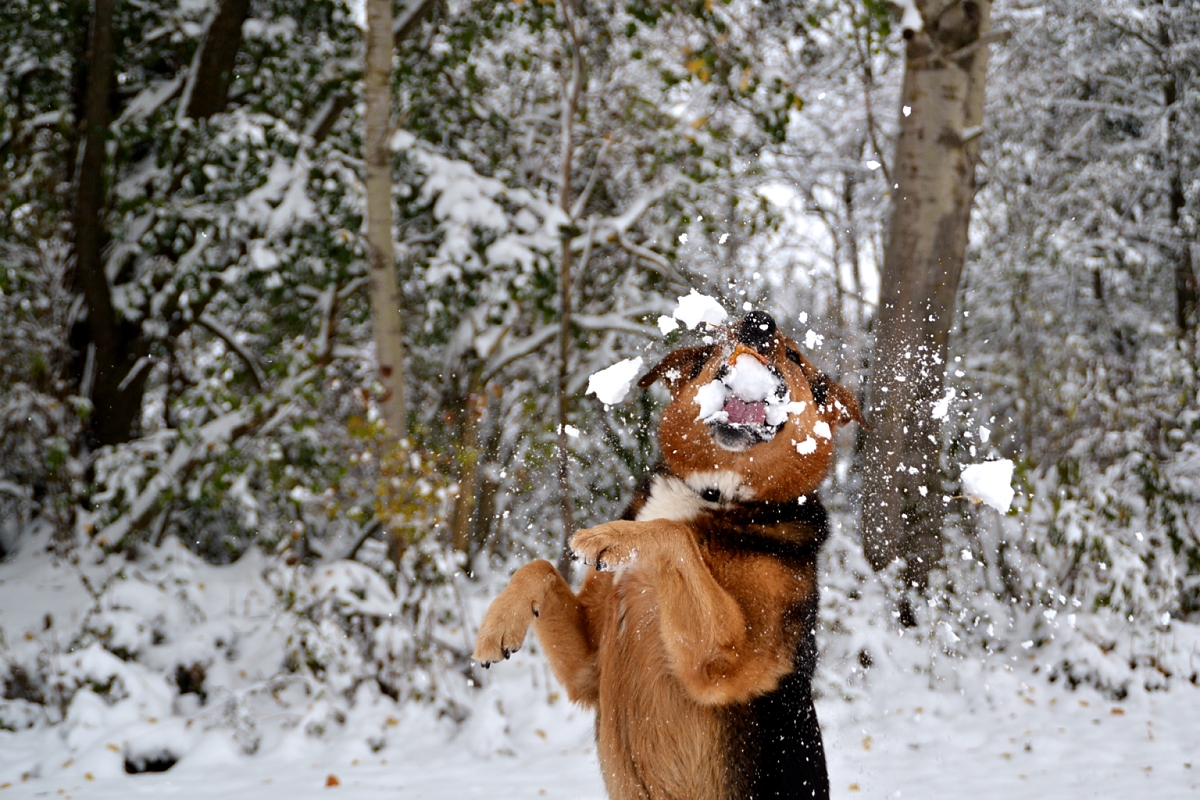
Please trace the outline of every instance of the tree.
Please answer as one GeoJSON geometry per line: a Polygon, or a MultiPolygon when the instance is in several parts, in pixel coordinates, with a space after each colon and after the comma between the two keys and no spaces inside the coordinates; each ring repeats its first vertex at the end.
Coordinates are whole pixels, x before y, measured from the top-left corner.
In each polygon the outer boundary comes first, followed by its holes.
{"type": "Polygon", "coordinates": [[[143,361],[148,347],[140,335],[140,326],[116,312],[102,252],[108,238],[106,227],[108,168],[106,150],[109,137],[111,91],[114,83],[114,0],[96,0],[90,20],[89,52],[80,164],[75,183],[73,224],[76,281],[83,295],[87,311],[88,342],[81,382],[81,393],[92,400],[89,431],[96,445],[109,445],[128,440],[140,409],[140,400],[147,375],[143,361]]]}
{"type": "Polygon", "coordinates": [[[398,291],[393,241],[392,170],[390,143],[391,135],[391,84],[394,43],[391,0],[368,0],[367,4],[366,65],[363,78],[363,94],[365,103],[364,162],[367,207],[365,216],[374,338],[379,381],[383,389],[382,404],[389,433],[402,438],[407,430],[407,409],[403,375],[405,354],[401,317],[403,312],[398,291]]]}
{"type": "Polygon", "coordinates": [[[892,207],[883,259],[879,307],[872,324],[875,336],[870,383],[870,425],[863,446],[863,544],[870,563],[879,571],[898,557],[906,559],[905,578],[913,586],[924,586],[929,570],[942,559],[943,503],[940,422],[931,412],[943,393],[948,343],[965,255],[973,200],[986,79],[991,6],[987,0],[932,0],[908,5],[903,23],[906,46],[901,118],[892,169],[892,207]]]}

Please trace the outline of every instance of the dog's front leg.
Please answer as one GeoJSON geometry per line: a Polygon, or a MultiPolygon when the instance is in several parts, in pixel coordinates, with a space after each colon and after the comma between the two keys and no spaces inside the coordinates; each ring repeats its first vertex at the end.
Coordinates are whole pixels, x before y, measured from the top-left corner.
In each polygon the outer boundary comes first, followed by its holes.
{"type": "Polygon", "coordinates": [[[609,568],[632,562],[652,572],[656,584],[661,638],[675,675],[698,702],[712,704],[743,702],[775,688],[780,678],[792,669],[790,655],[752,647],[745,613],[735,598],[719,584],[706,564],[689,526],[680,522],[662,519],[642,521],[615,521],[578,532],[571,541],[572,550],[587,563],[609,568]]]}
{"type": "Polygon", "coordinates": [[[505,590],[493,601],[482,621],[473,658],[484,666],[508,657],[521,647],[532,623],[545,650],[553,671],[573,701],[591,704],[595,700],[594,649],[588,641],[586,611],[568,585],[548,561],[540,560],[523,566],[513,576],[505,590]]]}

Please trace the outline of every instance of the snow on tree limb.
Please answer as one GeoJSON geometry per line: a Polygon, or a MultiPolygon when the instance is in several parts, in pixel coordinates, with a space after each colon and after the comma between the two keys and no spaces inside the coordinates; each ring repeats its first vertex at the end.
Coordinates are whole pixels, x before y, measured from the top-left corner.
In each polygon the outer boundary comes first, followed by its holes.
{"type": "Polygon", "coordinates": [[[99,531],[97,538],[110,546],[120,547],[128,536],[144,528],[159,510],[160,501],[165,492],[178,486],[191,468],[221,442],[230,442],[242,435],[253,425],[254,415],[246,410],[236,410],[210,421],[194,432],[194,440],[190,443],[179,442],[164,465],[146,484],[129,505],[128,511],[99,531]]]}

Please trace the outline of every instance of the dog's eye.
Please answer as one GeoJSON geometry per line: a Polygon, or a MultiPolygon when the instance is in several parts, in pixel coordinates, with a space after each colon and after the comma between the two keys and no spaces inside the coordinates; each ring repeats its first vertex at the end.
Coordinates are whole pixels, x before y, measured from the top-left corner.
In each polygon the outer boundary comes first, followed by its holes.
{"type": "Polygon", "coordinates": [[[797,351],[790,349],[786,349],[786,355],[788,359],[798,366],[802,366],[801,356],[797,351]]]}
{"type": "Polygon", "coordinates": [[[700,374],[704,367],[706,362],[704,359],[696,359],[693,363],[691,373],[688,379],[689,381],[695,379],[700,374]]]}

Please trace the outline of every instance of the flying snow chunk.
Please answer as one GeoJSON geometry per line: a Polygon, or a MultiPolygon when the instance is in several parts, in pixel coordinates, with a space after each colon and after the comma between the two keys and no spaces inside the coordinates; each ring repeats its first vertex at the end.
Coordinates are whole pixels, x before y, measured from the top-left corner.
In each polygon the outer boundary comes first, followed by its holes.
{"type": "Polygon", "coordinates": [[[945,397],[935,402],[932,409],[932,419],[939,420],[944,418],[948,415],[949,409],[949,405],[955,394],[954,389],[947,389],[945,397]]]}
{"type": "Polygon", "coordinates": [[[961,483],[965,495],[974,502],[981,502],[1003,513],[1008,511],[1015,494],[1011,484],[1014,467],[1009,459],[998,460],[964,466],[961,475],[961,483]]]}
{"type": "Polygon", "coordinates": [[[917,6],[915,0],[899,0],[895,3],[902,9],[901,30],[910,30],[915,33],[922,30],[924,21],[920,11],[917,6]]]}
{"type": "Polygon", "coordinates": [[[672,317],[662,315],[658,317],[657,324],[661,332],[664,336],[679,328],[679,323],[672,317]]]}
{"type": "Polygon", "coordinates": [[[711,297],[703,295],[692,289],[688,296],[678,298],[678,305],[673,313],[673,317],[685,323],[689,329],[694,330],[702,323],[720,324],[729,316],[718,301],[711,297]]]}
{"type": "Polygon", "coordinates": [[[805,339],[805,347],[811,350],[819,346],[823,341],[824,337],[809,329],[806,334],[805,339]]]}
{"type": "Polygon", "coordinates": [[[868,160],[865,164],[869,170],[873,171],[879,169],[882,163],[874,160],[868,160]]]}
{"type": "Polygon", "coordinates": [[[627,395],[631,385],[641,371],[643,360],[640,356],[632,359],[625,359],[609,367],[592,374],[589,378],[586,394],[594,394],[606,405],[613,405],[622,401],[627,395]]]}

